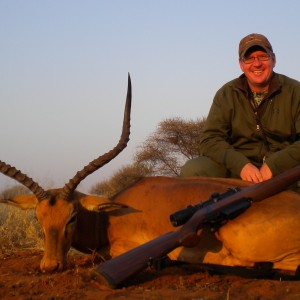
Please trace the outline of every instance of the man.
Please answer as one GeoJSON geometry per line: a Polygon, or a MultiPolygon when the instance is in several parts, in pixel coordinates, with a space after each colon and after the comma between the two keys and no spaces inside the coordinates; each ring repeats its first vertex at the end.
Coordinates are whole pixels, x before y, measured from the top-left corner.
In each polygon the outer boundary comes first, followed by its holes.
{"type": "Polygon", "coordinates": [[[182,168],[181,176],[235,177],[247,181],[256,183],[264,181],[300,163],[300,82],[283,75],[275,73],[273,70],[276,64],[276,58],[271,45],[267,38],[260,34],[249,34],[241,40],[239,46],[239,62],[243,75],[225,84],[216,94],[207,118],[200,144],[202,156],[188,161],[182,168]]]}

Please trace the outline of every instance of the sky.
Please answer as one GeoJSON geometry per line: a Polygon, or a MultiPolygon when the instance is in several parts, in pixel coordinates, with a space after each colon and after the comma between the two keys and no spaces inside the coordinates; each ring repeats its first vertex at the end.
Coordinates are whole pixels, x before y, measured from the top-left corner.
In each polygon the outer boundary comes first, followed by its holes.
{"type": "MultiPolygon", "coordinates": [[[[127,77],[130,72],[133,90],[130,140],[126,149],[112,161],[84,180],[77,189],[86,192],[96,183],[110,178],[119,168],[131,163],[134,153],[163,120],[175,117],[191,120],[207,116],[214,95],[221,86],[241,74],[238,62],[238,44],[242,37],[253,32],[266,34],[272,45],[278,61],[274,71],[299,80],[300,26],[300,0],[267,0],[263,1],[225,0],[97,0],[0,0],[0,160],[12,165],[34,179],[44,188],[61,187],[89,162],[113,148],[120,138],[127,85],[127,77]]],[[[0,191],[15,184],[14,180],[0,174],[0,191]]]]}

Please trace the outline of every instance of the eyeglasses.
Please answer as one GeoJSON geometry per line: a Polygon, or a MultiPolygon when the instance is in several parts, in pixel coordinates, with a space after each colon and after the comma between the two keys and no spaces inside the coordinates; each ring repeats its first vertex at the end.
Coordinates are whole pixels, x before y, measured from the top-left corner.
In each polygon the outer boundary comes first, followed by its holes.
{"type": "Polygon", "coordinates": [[[263,55],[248,57],[243,57],[242,60],[245,64],[250,64],[254,63],[254,62],[256,58],[260,61],[268,61],[270,59],[270,55],[269,54],[265,54],[263,55]]]}

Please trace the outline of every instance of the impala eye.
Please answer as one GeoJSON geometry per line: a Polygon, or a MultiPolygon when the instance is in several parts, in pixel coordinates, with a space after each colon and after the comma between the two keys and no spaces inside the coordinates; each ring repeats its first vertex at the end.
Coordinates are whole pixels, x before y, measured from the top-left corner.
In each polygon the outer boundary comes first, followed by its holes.
{"type": "Polygon", "coordinates": [[[77,218],[77,213],[73,213],[73,214],[67,223],[65,229],[64,233],[65,237],[66,239],[71,231],[72,233],[72,227],[76,224],[77,218]]]}
{"type": "Polygon", "coordinates": [[[68,225],[72,225],[70,224],[76,223],[77,219],[77,213],[73,213],[73,214],[69,220],[67,224],[68,225]]]}

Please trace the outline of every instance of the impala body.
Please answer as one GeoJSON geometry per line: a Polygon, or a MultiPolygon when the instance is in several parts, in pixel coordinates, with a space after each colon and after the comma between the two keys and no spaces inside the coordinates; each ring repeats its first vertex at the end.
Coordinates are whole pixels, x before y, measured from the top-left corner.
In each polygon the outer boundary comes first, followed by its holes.
{"type": "MultiPolygon", "coordinates": [[[[169,220],[170,214],[189,205],[206,200],[215,192],[223,192],[232,187],[241,187],[249,185],[241,180],[217,178],[181,178],[151,177],[143,179],[119,193],[111,199],[98,196],[82,194],[75,189],[82,180],[108,162],[124,149],[129,139],[131,95],[131,86],[129,77],[122,135],[118,145],[112,150],[91,162],[74,176],[63,188],[44,191],[39,185],[26,175],[0,160],[0,172],[16,180],[31,190],[33,194],[17,196],[12,199],[4,199],[0,202],[14,205],[24,209],[35,208],[37,217],[44,231],[45,241],[44,255],[41,262],[40,267],[43,272],[53,272],[64,268],[67,254],[71,246],[83,252],[97,250],[105,258],[115,257],[166,232],[174,230],[169,220]]],[[[257,263],[264,262],[272,263],[274,268],[284,270],[296,270],[300,262],[300,220],[299,216],[300,208],[300,196],[292,191],[286,191],[254,204],[245,212],[223,226],[215,233],[205,230],[199,232],[200,238],[199,244],[192,248],[178,248],[170,254],[170,258],[192,263],[208,263],[232,266],[253,266],[257,263]]]]}
{"type": "MultiPolygon", "coordinates": [[[[260,202],[253,203],[251,207],[243,213],[220,228],[215,234],[208,230],[198,232],[201,238],[199,244],[192,248],[179,248],[170,253],[170,258],[191,263],[206,263],[233,266],[253,266],[257,264],[266,262],[273,263],[273,267],[277,269],[295,271],[300,263],[300,220],[299,216],[300,208],[300,197],[297,193],[290,191],[284,191],[260,202]]],[[[133,247],[137,246],[175,229],[170,224],[169,215],[182,208],[206,200],[215,192],[225,192],[228,188],[249,186],[248,183],[235,179],[213,178],[182,178],[152,177],[142,180],[115,197],[113,200],[133,208],[130,213],[126,208],[119,209],[119,215],[109,216],[108,236],[110,243],[111,256],[117,256],[133,247]],[[123,213],[127,210],[128,214],[123,213]]]]}

